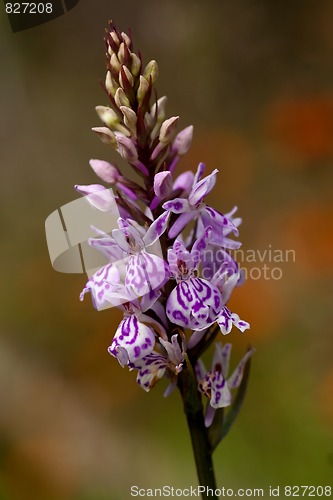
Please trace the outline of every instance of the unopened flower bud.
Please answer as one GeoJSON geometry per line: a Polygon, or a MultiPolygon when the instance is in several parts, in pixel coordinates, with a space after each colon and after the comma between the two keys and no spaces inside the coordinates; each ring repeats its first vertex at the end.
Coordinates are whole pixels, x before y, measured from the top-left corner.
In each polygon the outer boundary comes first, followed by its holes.
{"type": "Polygon", "coordinates": [[[162,122],[164,120],[165,116],[165,110],[167,102],[167,98],[168,97],[164,96],[160,98],[152,105],[150,113],[152,117],[155,117],[156,111],[157,109],[157,120],[158,122],[162,122]]]}
{"type": "Polygon", "coordinates": [[[96,111],[100,119],[109,127],[113,127],[119,120],[116,113],[110,108],[109,107],[101,106],[96,106],[96,111]]]}
{"type": "Polygon", "coordinates": [[[159,138],[160,142],[166,144],[172,141],[174,137],[176,129],[177,124],[179,119],[179,116],[175,116],[177,117],[172,117],[166,120],[162,123],[159,135],[159,138]]]}
{"type": "Polygon", "coordinates": [[[168,171],[163,171],[165,172],[160,172],[155,174],[154,181],[154,191],[156,195],[157,196],[161,199],[165,198],[167,195],[171,193],[173,186],[171,173],[168,171]]]}
{"type": "Polygon", "coordinates": [[[138,159],[138,153],[135,146],[132,141],[132,140],[122,134],[118,133],[115,133],[118,146],[118,151],[121,156],[130,163],[135,163],[138,159]]]}
{"type": "Polygon", "coordinates": [[[123,72],[121,71],[120,70],[119,76],[119,80],[122,87],[124,90],[126,87],[126,83],[124,82],[123,73],[124,72],[127,80],[131,86],[132,88],[133,86],[133,77],[129,69],[124,65],[122,67],[123,72]]]}
{"type": "Polygon", "coordinates": [[[122,38],[124,42],[130,50],[132,43],[132,42],[130,38],[126,33],[122,32],[121,35],[122,38]]]}
{"type": "Polygon", "coordinates": [[[115,53],[113,52],[110,59],[110,64],[113,69],[116,73],[119,73],[121,66],[121,65],[115,53]]]}
{"type": "Polygon", "coordinates": [[[108,71],[106,75],[105,83],[105,87],[108,92],[113,96],[115,95],[116,91],[119,86],[118,85],[113,78],[110,71],[108,71]]]}
{"type": "Polygon", "coordinates": [[[114,197],[112,193],[112,190],[108,189],[101,185],[97,184],[91,185],[75,185],[75,189],[81,194],[85,196],[88,202],[94,207],[104,212],[114,209],[115,203],[114,197]]]}
{"type": "Polygon", "coordinates": [[[137,117],[135,112],[130,108],[125,106],[121,106],[120,108],[124,116],[124,122],[126,126],[130,129],[134,136],[136,136],[136,131],[137,117]]]}
{"type": "Polygon", "coordinates": [[[107,183],[112,184],[116,183],[122,176],[118,168],[103,160],[91,159],[89,163],[91,167],[94,171],[98,177],[107,183]]]}
{"type": "Polygon", "coordinates": [[[126,95],[124,91],[121,87],[119,87],[116,92],[115,95],[115,101],[117,105],[120,108],[122,106],[130,107],[130,102],[126,95]]]}
{"type": "Polygon", "coordinates": [[[140,71],[141,67],[141,61],[139,57],[134,53],[131,53],[131,72],[134,77],[138,75],[140,71]]]}
{"type": "Polygon", "coordinates": [[[118,59],[121,64],[125,63],[124,62],[125,54],[125,49],[123,41],[120,45],[118,52],[118,59]]]}
{"type": "Polygon", "coordinates": [[[112,31],[111,30],[110,35],[115,43],[119,46],[120,45],[120,41],[118,36],[116,32],[114,31],[112,31]]]}
{"type": "Polygon", "coordinates": [[[147,92],[149,88],[149,85],[146,79],[141,75],[140,76],[140,81],[139,86],[137,92],[137,97],[139,105],[141,105],[147,92]]]}
{"type": "Polygon", "coordinates": [[[158,75],[158,66],[156,61],[155,60],[151,60],[147,65],[143,73],[144,78],[145,78],[149,83],[151,78],[151,83],[154,84],[157,79],[158,75]]]}
{"type": "Polygon", "coordinates": [[[187,127],[178,133],[174,141],[172,146],[172,150],[176,152],[178,156],[181,156],[187,153],[191,145],[193,136],[193,127],[192,125],[187,127]]]}
{"type": "Polygon", "coordinates": [[[114,134],[109,128],[105,127],[93,127],[92,130],[99,135],[100,139],[105,143],[114,146],[118,143],[117,142],[114,134]]]}

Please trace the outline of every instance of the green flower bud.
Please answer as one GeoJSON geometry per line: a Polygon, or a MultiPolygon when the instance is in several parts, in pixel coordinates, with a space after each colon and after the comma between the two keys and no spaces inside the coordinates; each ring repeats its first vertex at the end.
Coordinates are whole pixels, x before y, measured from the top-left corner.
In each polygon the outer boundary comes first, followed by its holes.
{"type": "Polygon", "coordinates": [[[162,123],[159,135],[159,139],[161,143],[167,144],[173,140],[175,135],[177,125],[179,118],[179,116],[175,116],[177,117],[172,117],[166,120],[162,123]]]}
{"type": "Polygon", "coordinates": [[[160,98],[152,105],[150,113],[152,117],[155,117],[156,111],[157,108],[157,121],[161,124],[165,117],[165,111],[167,102],[167,98],[168,97],[164,96],[160,98]]]}
{"type": "Polygon", "coordinates": [[[141,61],[139,57],[134,53],[131,53],[131,72],[134,77],[138,75],[140,71],[141,67],[141,61]]]}
{"type": "Polygon", "coordinates": [[[121,35],[122,38],[125,43],[130,50],[132,43],[132,42],[130,38],[126,33],[122,32],[121,35]]]}
{"type": "Polygon", "coordinates": [[[114,97],[116,103],[119,108],[122,106],[131,107],[130,102],[126,95],[124,91],[121,87],[119,87],[116,92],[114,97]]]}
{"type": "Polygon", "coordinates": [[[108,71],[106,75],[105,84],[105,86],[108,92],[114,97],[117,89],[119,87],[115,80],[113,78],[110,71],[108,71]]]}
{"type": "Polygon", "coordinates": [[[120,73],[119,72],[121,68],[121,64],[119,62],[117,57],[115,53],[113,52],[111,56],[110,63],[111,66],[116,73],[120,73]]]}
{"type": "Polygon", "coordinates": [[[149,85],[146,79],[141,75],[140,76],[140,81],[139,86],[137,92],[137,97],[139,105],[141,105],[147,92],[149,88],[149,85]]]}
{"type": "Polygon", "coordinates": [[[151,81],[153,85],[157,79],[158,75],[158,66],[156,61],[155,60],[151,60],[147,65],[143,73],[144,78],[149,82],[151,78],[151,81]]]}
{"type": "Polygon", "coordinates": [[[120,45],[120,41],[118,36],[116,32],[115,31],[111,31],[110,34],[110,35],[113,40],[118,46],[120,45]]]}
{"type": "Polygon", "coordinates": [[[109,128],[105,127],[93,127],[92,130],[99,136],[102,141],[103,142],[110,145],[114,146],[118,145],[114,134],[109,128]]]}
{"type": "Polygon", "coordinates": [[[130,108],[125,106],[121,106],[120,108],[124,116],[124,121],[125,125],[129,128],[134,136],[136,136],[136,129],[137,117],[135,112],[130,108]]]}
{"type": "Polygon", "coordinates": [[[103,106],[96,106],[96,111],[98,115],[102,122],[104,122],[109,128],[114,127],[115,124],[119,122],[119,120],[117,114],[111,108],[103,106]]]}
{"type": "Polygon", "coordinates": [[[118,59],[121,64],[125,63],[124,62],[125,52],[124,43],[123,41],[120,45],[118,53],[118,59]]]}
{"type": "MultiPolygon", "coordinates": [[[[133,87],[133,77],[129,69],[124,65],[123,64],[122,68],[131,87],[133,87]]],[[[126,85],[124,81],[123,80],[123,76],[121,71],[120,70],[119,77],[119,81],[123,89],[127,88],[126,87],[126,85]]]]}

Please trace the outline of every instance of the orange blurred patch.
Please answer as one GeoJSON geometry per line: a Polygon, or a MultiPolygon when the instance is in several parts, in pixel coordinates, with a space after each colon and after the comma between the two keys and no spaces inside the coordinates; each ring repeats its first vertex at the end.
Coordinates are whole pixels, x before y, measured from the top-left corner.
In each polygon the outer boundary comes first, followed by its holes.
{"type": "Polygon", "coordinates": [[[279,326],[283,320],[283,308],[279,298],[278,290],[274,287],[275,281],[253,280],[249,279],[244,285],[238,288],[234,289],[230,302],[228,305],[232,311],[237,313],[243,319],[249,322],[251,326],[251,330],[246,330],[244,334],[248,339],[248,343],[254,343],[258,340],[265,340],[265,338],[271,337],[272,332],[277,331],[279,326]]]}
{"type": "Polygon", "coordinates": [[[317,161],[332,158],[333,154],[333,96],[309,96],[305,98],[298,98],[282,100],[274,104],[267,112],[264,122],[265,129],[272,138],[278,141],[283,148],[286,148],[299,157],[302,161],[317,161]]]}
{"type": "Polygon", "coordinates": [[[318,204],[312,203],[299,208],[293,212],[287,214],[287,217],[283,224],[283,236],[286,246],[295,250],[296,258],[296,265],[301,267],[303,272],[305,271],[312,276],[323,274],[327,275],[332,269],[333,225],[332,227],[333,213],[333,203],[328,203],[318,204]]]}
{"type": "Polygon", "coordinates": [[[5,486],[12,499],[24,498],[26,500],[58,500],[60,499],[65,500],[71,498],[79,484],[79,478],[74,475],[69,473],[66,462],[66,458],[58,447],[56,440],[52,442],[48,440],[33,439],[18,442],[9,455],[3,466],[5,486]]]}

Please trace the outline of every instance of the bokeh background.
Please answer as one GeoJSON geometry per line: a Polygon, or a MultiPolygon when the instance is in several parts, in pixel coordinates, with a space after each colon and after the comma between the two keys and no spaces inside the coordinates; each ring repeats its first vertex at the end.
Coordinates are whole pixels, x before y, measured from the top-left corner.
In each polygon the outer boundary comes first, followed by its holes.
{"type": "Polygon", "coordinates": [[[333,478],[332,260],[333,68],[333,5],[330,0],[274,1],[263,0],[161,1],[146,0],[121,2],[81,0],[73,10],[48,24],[13,34],[3,10],[0,27],[1,172],[0,195],[1,216],[0,457],[0,500],[113,500],[130,498],[130,486],[155,487],[166,485],[184,487],[197,484],[187,428],[177,392],[163,399],[163,381],[148,395],[135,384],[135,374],[122,369],[106,352],[122,314],[114,310],[95,312],[88,297],[81,304],[78,297],[87,277],[54,272],[49,261],[43,222],[52,211],[78,197],[72,186],[96,181],[87,161],[91,158],[115,160],[115,156],[89,129],[99,124],[93,107],[107,102],[98,82],[105,74],[103,34],[108,19],[112,17],[120,30],[132,29],[135,47],[140,49],[146,62],[155,57],[159,65],[158,95],[168,94],[168,115],[181,115],[181,126],[195,124],[194,144],[180,168],[195,169],[199,161],[205,161],[208,171],[217,168],[221,171],[210,203],[225,212],[237,204],[244,221],[240,232],[245,249],[294,249],[296,262],[248,264],[248,268],[279,265],[283,272],[282,279],[251,279],[233,294],[232,307],[253,325],[251,332],[243,335],[234,330],[228,339],[234,344],[234,356],[240,357],[250,342],[256,349],[247,397],[238,422],[214,455],[218,486],[247,488],[292,485],[327,485],[333,478]]]}

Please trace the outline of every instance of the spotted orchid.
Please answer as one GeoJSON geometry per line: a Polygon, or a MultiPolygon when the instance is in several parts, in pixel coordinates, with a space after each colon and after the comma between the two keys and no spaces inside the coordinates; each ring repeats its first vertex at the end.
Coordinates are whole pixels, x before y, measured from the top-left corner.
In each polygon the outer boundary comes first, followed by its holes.
{"type": "Polygon", "coordinates": [[[238,229],[228,218],[215,209],[206,205],[203,198],[210,193],[216,182],[216,175],[218,171],[216,168],[210,175],[202,179],[202,177],[205,167],[204,163],[200,163],[193,181],[193,186],[187,198],[176,198],[163,204],[164,209],[180,216],[177,219],[171,227],[168,234],[169,238],[174,238],[182,231],[187,224],[197,217],[199,222],[205,228],[212,227],[212,235],[211,242],[220,244],[221,232],[226,231],[232,231],[237,237],[238,233],[238,229]]]}
{"type": "Polygon", "coordinates": [[[170,321],[180,326],[194,330],[199,330],[209,327],[219,316],[222,305],[222,300],[221,295],[217,287],[212,283],[202,278],[196,276],[196,272],[200,263],[200,257],[207,244],[207,240],[211,233],[211,228],[208,228],[203,237],[199,238],[194,244],[192,250],[188,251],[185,246],[181,241],[177,240],[173,243],[173,248],[168,250],[168,258],[170,271],[176,280],[177,284],[171,293],[166,304],[166,313],[170,321]]]}
{"type": "Polygon", "coordinates": [[[229,406],[232,401],[232,397],[231,390],[238,388],[242,380],[245,366],[247,362],[254,352],[253,349],[248,350],[235,369],[232,374],[228,377],[231,350],[232,346],[229,342],[222,347],[222,343],[216,343],[214,357],[213,357],[211,370],[208,373],[203,362],[200,358],[195,367],[196,374],[199,384],[199,390],[210,400],[206,410],[205,423],[206,427],[210,426],[213,420],[216,408],[223,408],[229,406]]]}
{"type": "Polygon", "coordinates": [[[232,374],[228,376],[231,344],[216,344],[211,371],[207,372],[201,359],[202,354],[209,348],[218,333],[229,334],[234,324],[243,333],[250,325],[227,307],[233,290],[244,282],[242,272],[231,252],[242,245],[237,240],[241,219],[235,216],[236,208],[225,214],[206,204],[206,198],[217,183],[217,168],[203,178],[205,165],[200,162],[195,174],[188,171],[172,178],[179,160],[188,150],[192,141],[193,127],[189,126],[177,133],[179,116],[166,117],[166,97],[158,98],[154,87],[158,74],[158,65],[153,59],[144,67],[141,54],[134,51],[131,36],[118,31],[111,21],[105,37],[107,64],[107,74],[103,85],[109,105],[95,107],[103,126],[92,128],[99,138],[125,161],[137,177],[136,182],[116,166],[104,160],[90,160],[90,166],[104,184],[76,185],[77,189],[94,209],[112,219],[114,224],[108,233],[94,227],[97,236],[89,239],[89,245],[104,255],[106,262],[91,269],[88,280],[80,295],[81,301],[88,291],[97,310],[115,306],[124,313],[108,348],[109,354],[118,360],[121,366],[137,372],[136,380],[139,386],[148,392],[164,377],[169,381],[165,396],[177,386],[181,394],[191,434],[193,447],[202,484],[214,485],[212,451],[221,438],[213,438],[206,429],[213,423],[215,410],[232,404],[231,391],[242,387],[241,379],[247,380],[249,363],[253,350],[249,350],[232,374]],[[203,396],[208,397],[207,412],[204,416],[202,402],[203,396]]]}
{"type": "MultiPolygon", "coordinates": [[[[126,302],[122,307],[124,312],[124,316],[117,329],[112,342],[108,349],[109,353],[118,359],[119,363],[123,366],[126,364],[138,362],[152,353],[155,345],[156,337],[159,337],[160,342],[168,340],[164,327],[158,321],[143,313],[152,306],[153,302],[159,297],[159,293],[155,293],[143,297],[140,303],[138,299],[126,302]]],[[[123,296],[120,291],[122,301],[126,296],[126,290],[123,290],[123,296]]]]}
{"type": "Polygon", "coordinates": [[[138,370],[137,378],[137,382],[147,393],[164,375],[171,381],[164,394],[165,396],[169,395],[176,386],[178,374],[182,371],[186,348],[184,336],[181,340],[181,347],[179,343],[178,335],[173,335],[170,342],[162,338],[159,339],[159,343],[155,343],[155,350],[150,352],[150,353],[139,360],[128,364],[129,368],[138,370]]]}

